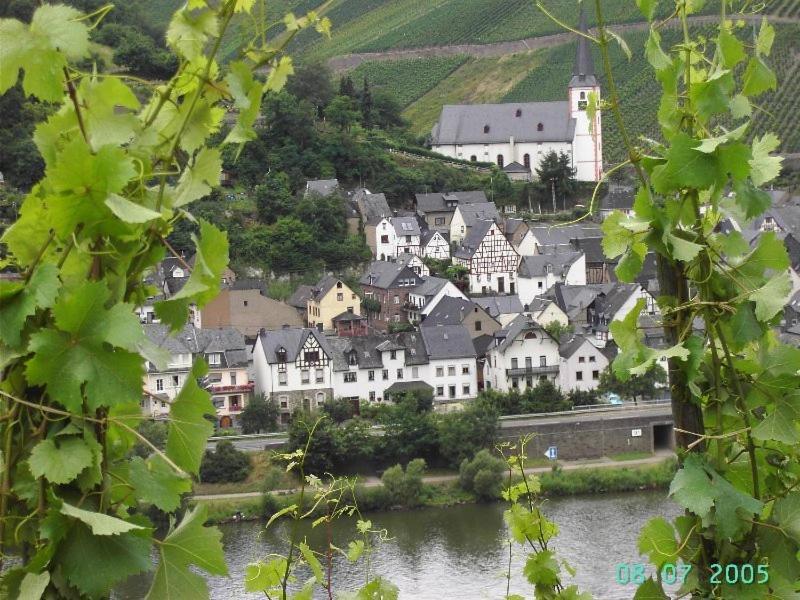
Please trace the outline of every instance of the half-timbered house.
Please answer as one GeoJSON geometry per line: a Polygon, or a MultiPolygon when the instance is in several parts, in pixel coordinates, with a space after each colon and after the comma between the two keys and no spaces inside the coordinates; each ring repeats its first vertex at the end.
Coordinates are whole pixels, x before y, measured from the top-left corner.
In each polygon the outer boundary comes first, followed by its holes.
{"type": "Polygon", "coordinates": [[[469,289],[471,293],[504,293],[516,294],[516,274],[520,257],[494,221],[478,221],[472,227],[460,246],[454,253],[453,262],[468,269],[469,273],[469,289]]]}

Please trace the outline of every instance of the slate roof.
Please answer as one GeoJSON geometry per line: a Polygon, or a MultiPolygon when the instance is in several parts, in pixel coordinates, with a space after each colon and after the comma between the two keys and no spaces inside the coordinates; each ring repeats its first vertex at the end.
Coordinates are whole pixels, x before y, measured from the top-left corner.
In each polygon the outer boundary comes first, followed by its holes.
{"type": "Polygon", "coordinates": [[[460,325],[444,325],[442,326],[421,328],[419,332],[424,342],[430,360],[442,359],[476,358],[476,352],[470,335],[466,328],[460,325]]]}
{"type": "Polygon", "coordinates": [[[327,196],[337,191],[339,187],[339,183],[337,179],[329,179],[325,180],[307,180],[306,193],[316,193],[322,196],[327,196]]]}
{"type": "Polygon", "coordinates": [[[601,201],[601,208],[605,210],[621,210],[632,209],[636,193],[635,187],[617,184],[610,184],[608,192],[601,201]]]}
{"type": "Polygon", "coordinates": [[[574,239],[582,239],[590,237],[602,238],[602,233],[599,226],[575,225],[543,224],[536,225],[531,224],[530,229],[534,236],[541,253],[554,253],[569,246],[574,239]]]}
{"type": "Polygon", "coordinates": [[[507,164],[503,167],[503,171],[509,173],[531,173],[531,169],[526,167],[518,162],[514,161],[507,164]]]}
{"type": "Polygon", "coordinates": [[[436,230],[432,229],[428,229],[423,231],[421,237],[421,245],[426,246],[433,238],[437,233],[443,238],[445,242],[449,242],[449,233],[444,232],[440,232],[436,230]]]}
{"type": "Polygon", "coordinates": [[[546,331],[543,327],[525,315],[520,315],[510,322],[506,328],[498,331],[495,335],[497,342],[496,346],[500,351],[504,353],[518,336],[524,333],[531,332],[541,337],[546,337],[553,339],[546,331]]]}
{"type": "Polygon", "coordinates": [[[454,256],[466,259],[471,259],[474,254],[477,250],[487,233],[495,222],[487,220],[485,221],[477,221],[472,225],[460,245],[454,253],[454,256]]]}
{"type": "Polygon", "coordinates": [[[494,337],[491,335],[485,334],[473,339],[473,345],[476,351],[478,357],[484,357],[489,348],[493,345],[494,341],[494,337]]]}
{"type": "Polygon", "coordinates": [[[586,343],[589,343],[593,348],[597,349],[588,339],[585,335],[576,334],[571,336],[559,345],[559,353],[561,357],[568,359],[586,343]]]}
{"type": "Polygon", "coordinates": [[[340,279],[331,275],[327,275],[322,277],[312,289],[312,297],[317,300],[322,299],[332,288],[336,286],[340,279]]]}
{"type": "Polygon", "coordinates": [[[594,300],[601,293],[611,290],[616,283],[578,285],[567,285],[557,282],[551,289],[546,292],[545,296],[553,298],[556,303],[563,312],[568,316],[570,321],[574,320],[578,317],[585,318],[585,313],[586,309],[594,300]]]}
{"type": "Polygon", "coordinates": [[[313,286],[307,285],[300,285],[287,301],[287,304],[296,308],[305,310],[307,307],[307,302],[313,295],[313,286]]]}
{"type": "Polygon", "coordinates": [[[467,205],[460,205],[457,210],[460,212],[465,223],[466,227],[472,227],[479,221],[494,220],[498,218],[498,212],[495,203],[490,202],[484,203],[475,203],[467,205]]]}
{"type": "Polygon", "coordinates": [[[266,284],[263,280],[255,279],[237,279],[236,281],[226,286],[229,290],[257,290],[264,296],[268,296],[268,289],[266,284]]]}
{"type": "Polygon", "coordinates": [[[477,297],[473,298],[474,302],[485,309],[493,317],[503,314],[517,314],[523,312],[523,307],[518,295],[508,295],[504,296],[495,296],[477,297]]]}
{"type": "Polygon", "coordinates": [[[402,217],[394,217],[390,219],[391,224],[394,228],[397,235],[402,236],[408,235],[415,236],[420,236],[421,234],[419,224],[415,217],[407,216],[402,217]]]}
{"type": "Polygon", "coordinates": [[[475,308],[476,304],[467,299],[444,296],[436,305],[421,323],[420,327],[427,327],[443,325],[454,325],[461,324],[466,316],[475,308]]]}
{"type": "Polygon", "coordinates": [[[373,261],[360,279],[360,284],[386,289],[393,287],[396,281],[401,278],[412,278],[416,281],[421,281],[421,278],[408,267],[402,264],[385,261],[373,261]]]}
{"type": "Polygon", "coordinates": [[[416,332],[406,332],[397,334],[381,335],[375,334],[357,337],[330,337],[326,338],[332,352],[333,367],[335,371],[347,371],[350,367],[348,357],[349,353],[355,353],[357,365],[362,369],[383,369],[382,352],[394,350],[405,352],[405,364],[410,366],[427,364],[428,358],[422,336],[416,332]]]}
{"type": "Polygon", "coordinates": [[[375,225],[383,219],[392,215],[392,211],[383,193],[373,194],[366,193],[361,197],[356,200],[363,219],[366,224],[371,225],[375,225]]]}
{"type": "Polygon", "coordinates": [[[597,314],[605,316],[610,320],[614,318],[617,313],[623,305],[640,287],[638,284],[612,283],[610,288],[598,294],[594,301],[594,309],[597,314]]]}
{"type": "Polygon", "coordinates": [[[547,266],[550,265],[552,270],[551,273],[557,276],[564,276],[572,265],[583,256],[582,252],[562,252],[551,255],[542,255],[522,256],[518,270],[519,276],[524,278],[543,277],[547,275],[547,266]]]}
{"type": "Polygon", "coordinates": [[[307,338],[311,336],[316,338],[323,352],[332,357],[332,350],[327,338],[323,334],[312,328],[284,327],[284,328],[260,332],[259,336],[268,364],[278,363],[277,350],[282,347],[286,350],[287,355],[286,360],[290,363],[295,361],[307,338]]]}
{"type": "Polygon", "coordinates": [[[616,259],[607,259],[602,248],[602,237],[587,237],[585,238],[577,238],[571,240],[571,246],[586,255],[586,263],[606,263],[613,264],[617,263],[616,259]]]}
{"type": "Polygon", "coordinates": [[[151,342],[173,355],[182,354],[190,354],[194,355],[212,353],[222,353],[221,365],[213,368],[219,368],[247,366],[248,360],[245,339],[242,333],[231,327],[199,329],[190,324],[185,325],[179,333],[170,336],[170,329],[166,324],[151,323],[142,325],[145,334],[151,342]]]}
{"type": "Polygon", "coordinates": [[[353,322],[358,321],[367,320],[367,316],[357,315],[351,311],[347,311],[347,310],[332,318],[332,322],[353,322]]]}
{"type": "MultiPolygon", "coordinates": [[[[593,86],[597,85],[593,60],[588,38],[579,35],[573,72],[573,77],[570,82],[569,87],[576,87],[593,86]]],[[[584,10],[581,4],[578,29],[581,33],[587,33],[588,29],[584,10]]]]}
{"type": "Polygon", "coordinates": [[[423,381],[415,381],[398,381],[394,383],[385,390],[385,394],[393,394],[409,392],[409,391],[422,390],[428,392],[432,392],[433,388],[432,386],[423,381]]]}
{"type": "Polygon", "coordinates": [[[576,122],[570,115],[570,109],[568,101],[463,105],[444,105],[439,120],[432,130],[432,145],[507,143],[512,136],[517,143],[540,142],[573,142],[576,122]],[[539,123],[543,124],[542,131],[537,130],[539,123]]]}
{"type": "Polygon", "coordinates": [[[429,276],[424,278],[422,282],[410,290],[410,293],[421,296],[428,297],[434,296],[444,287],[449,283],[448,279],[441,278],[433,276],[429,276]]]}
{"type": "Polygon", "coordinates": [[[474,191],[463,191],[430,193],[424,194],[415,194],[417,211],[421,213],[440,212],[454,212],[455,206],[449,207],[448,203],[457,205],[477,203],[487,203],[488,199],[483,191],[478,190],[474,191]]]}

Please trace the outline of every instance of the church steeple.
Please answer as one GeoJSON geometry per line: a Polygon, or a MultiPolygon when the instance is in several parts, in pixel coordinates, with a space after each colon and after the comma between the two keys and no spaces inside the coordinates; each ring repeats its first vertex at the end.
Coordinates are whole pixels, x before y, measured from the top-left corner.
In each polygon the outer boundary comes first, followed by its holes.
{"type": "MultiPolygon", "coordinates": [[[[595,74],[593,58],[591,52],[589,41],[586,37],[578,36],[575,64],[573,70],[573,76],[569,85],[571,87],[592,87],[597,85],[595,74]]],[[[579,20],[578,30],[584,34],[588,33],[588,30],[585,13],[582,4],[581,6],[579,20]]]]}

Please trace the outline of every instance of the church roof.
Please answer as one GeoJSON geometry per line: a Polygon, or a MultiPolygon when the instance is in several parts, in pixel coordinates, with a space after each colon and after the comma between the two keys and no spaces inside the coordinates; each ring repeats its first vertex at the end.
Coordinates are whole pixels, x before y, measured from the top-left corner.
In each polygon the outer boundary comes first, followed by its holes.
{"type": "MultiPolygon", "coordinates": [[[[594,63],[588,39],[583,36],[579,36],[576,54],[576,58],[573,70],[573,77],[568,87],[590,87],[598,85],[595,75],[594,63]]],[[[578,30],[584,34],[588,34],[585,12],[581,6],[578,30]]]]}
{"type": "Polygon", "coordinates": [[[447,144],[490,143],[507,143],[512,136],[516,142],[572,142],[574,138],[575,119],[571,118],[568,101],[462,105],[444,105],[439,120],[434,127],[432,137],[433,145],[447,144]]]}

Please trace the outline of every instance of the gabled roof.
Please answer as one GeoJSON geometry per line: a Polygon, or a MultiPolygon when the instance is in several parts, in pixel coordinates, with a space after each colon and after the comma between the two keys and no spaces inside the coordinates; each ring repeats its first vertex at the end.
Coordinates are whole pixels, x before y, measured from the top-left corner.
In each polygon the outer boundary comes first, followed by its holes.
{"type": "Polygon", "coordinates": [[[291,295],[287,301],[287,304],[296,308],[305,310],[307,307],[307,301],[313,297],[313,286],[307,285],[300,285],[295,292],[291,295]]]}
{"type": "Polygon", "coordinates": [[[601,200],[601,208],[605,210],[621,210],[632,209],[636,193],[636,189],[632,186],[616,184],[610,184],[608,192],[605,197],[601,200]]]}
{"type": "Polygon", "coordinates": [[[307,181],[306,189],[306,193],[315,193],[325,197],[339,190],[339,183],[337,179],[328,179],[326,180],[311,180],[307,181]]]}
{"type": "Polygon", "coordinates": [[[357,315],[351,311],[347,310],[332,318],[333,323],[342,322],[348,322],[363,321],[367,320],[367,316],[357,315]]]}
{"type": "Polygon", "coordinates": [[[518,162],[514,161],[505,165],[503,168],[503,171],[509,173],[531,173],[531,169],[523,165],[518,162]]]}
{"type": "Polygon", "coordinates": [[[422,280],[415,272],[405,265],[393,262],[383,261],[373,261],[360,279],[360,284],[386,289],[393,287],[398,279],[413,279],[416,283],[422,280]]]}
{"type": "Polygon", "coordinates": [[[499,351],[504,353],[519,336],[531,334],[537,337],[548,338],[554,343],[558,343],[543,327],[525,315],[519,315],[509,323],[507,327],[495,333],[496,344],[495,346],[499,351]]]}
{"type": "Polygon", "coordinates": [[[432,130],[432,145],[508,143],[512,136],[517,143],[536,142],[573,142],[576,122],[570,115],[570,107],[568,101],[545,102],[461,105],[444,105],[439,120],[432,130]]]}
{"type": "Polygon", "coordinates": [[[549,255],[539,255],[525,256],[521,257],[518,273],[520,277],[526,278],[543,277],[547,275],[547,269],[549,265],[551,269],[551,273],[557,276],[564,276],[572,265],[583,256],[583,252],[560,252],[560,253],[549,255]]]}
{"type": "Polygon", "coordinates": [[[615,264],[617,259],[607,259],[602,248],[602,237],[587,237],[585,238],[577,238],[571,240],[571,246],[586,255],[586,263],[604,263],[615,264]]]}
{"type": "Polygon", "coordinates": [[[342,280],[331,275],[327,275],[322,277],[312,289],[312,298],[316,300],[321,300],[324,296],[342,280]]]}
{"type": "MultiPolygon", "coordinates": [[[[589,44],[589,40],[583,36],[579,36],[576,53],[576,58],[573,70],[573,77],[569,84],[570,87],[585,87],[597,85],[593,60],[589,44]]],[[[578,31],[587,34],[588,30],[585,13],[581,4],[580,14],[579,18],[578,31]]]]}
{"type": "Polygon", "coordinates": [[[431,297],[435,295],[450,282],[448,279],[441,278],[433,276],[429,276],[424,278],[422,282],[409,291],[412,293],[420,296],[431,297]]]}
{"type": "Polygon", "coordinates": [[[382,352],[394,350],[403,351],[406,365],[416,365],[427,364],[428,358],[422,336],[416,332],[406,332],[397,334],[381,335],[370,335],[350,338],[342,337],[332,337],[326,338],[332,350],[332,355],[334,370],[339,371],[350,370],[349,355],[354,353],[358,367],[362,369],[379,369],[383,368],[382,357],[382,352]]]}
{"type": "Polygon", "coordinates": [[[415,217],[407,216],[402,217],[394,217],[390,219],[391,224],[394,228],[397,235],[402,236],[408,235],[415,236],[420,236],[421,234],[418,222],[415,217]]]}
{"type": "Polygon", "coordinates": [[[173,355],[182,354],[199,354],[218,353],[222,354],[221,366],[225,367],[244,366],[248,365],[248,360],[245,340],[242,333],[231,327],[199,329],[190,324],[185,325],[180,332],[174,335],[170,335],[170,328],[164,324],[143,324],[144,331],[151,342],[173,355]]]}
{"type": "Polygon", "coordinates": [[[383,219],[392,216],[392,211],[383,193],[373,194],[365,193],[364,195],[357,198],[357,203],[363,219],[366,224],[371,225],[375,225],[383,219]]]}
{"type": "Polygon", "coordinates": [[[454,325],[461,324],[466,316],[473,311],[477,305],[469,300],[447,296],[445,296],[436,304],[424,320],[420,324],[421,327],[427,327],[445,325],[454,325]]]}
{"type": "Polygon", "coordinates": [[[279,362],[277,355],[278,349],[282,348],[286,350],[286,362],[295,362],[305,342],[309,336],[315,337],[325,355],[331,356],[332,352],[326,336],[312,328],[284,327],[284,328],[260,332],[259,336],[268,364],[275,364],[279,362]]]}
{"type": "Polygon", "coordinates": [[[264,296],[268,296],[268,289],[265,281],[258,279],[237,279],[236,281],[224,287],[232,291],[249,290],[257,290],[264,296]]]}
{"type": "Polygon", "coordinates": [[[585,344],[589,344],[594,349],[600,352],[600,351],[586,336],[578,334],[572,335],[560,344],[559,349],[560,356],[566,359],[570,358],[576,352],[585,344]]]}
{"type": "Polygon", "coordinates": [[[494,202],[488,202],[484,203],[476,203],[465,205],[458,205],[457,210],[461,215],[467,227],[472,227],[479,221],[490,221],[498,218],[498,213],[497,208],[494,202]]]}
{"type": "Polygon", "coordinates": [[[455,252],[453,256],[466,259],[471,259],[494,223],[494,221],[476,221],[470,228],[467,234],[455,252]]]}
{"type": "Polygon", "coordinates": [[[523,312],[523,307],[518,295],[508,295],[506,296],[495,296],[477,297],[473,298],[474,302],[485,309],[491,317],[496,317],[502,314],[518,314],[523,312]]]}
{"type": "Polygon", "coordinates": [[[440,212],[454,212],[456,205],[476,203],[484,203],[488,201],[487,197],[483,191],[477,190],[475,191],[463,191],[430,193],[422,194],[415,194],[417,211],[421,213],[440,212]],[[452,208],[449,204],[453,204],[452,208]]]}
{"type": "Polygon", "coordinates": [[[449,233],[444,232],[440,232],[436,230],[432,229],[427,229],[422,232],[421,239],[421,246],[427,246],[437,234],[446,242],[449,242],[449,233]]]}
{"type": "Polygon", "coordinates": [[[604,291],[597,295],[594,301],[594,308],[597,314],[602,314],[612,319],[633,294],[637,292],[640,287],[640,284],[612,283],[610,289],[604,291]]]}
{"type": "Polygon", "coordinates": [[[548,224],[543,224],[531,224],[530,229],[534,236],[539,246],[543,247],[546,251],[545,253],[552,253],[556,250],[558,246],[568,246],[573,239],[581,239],[589,237],[593,237],[602,238],[602,232],[599,226],[591,225],[565,225],[556,223],[548,224]]]}
{"type": "Polygon", "coordinates": [[[470,335],[466,328],[461,325],[441,325],[443,326],[427,327],[421,328],[419,332],[424,342],[428,355],[431,360],[441,359],[476,358],[476,352],[470,335]]]}

